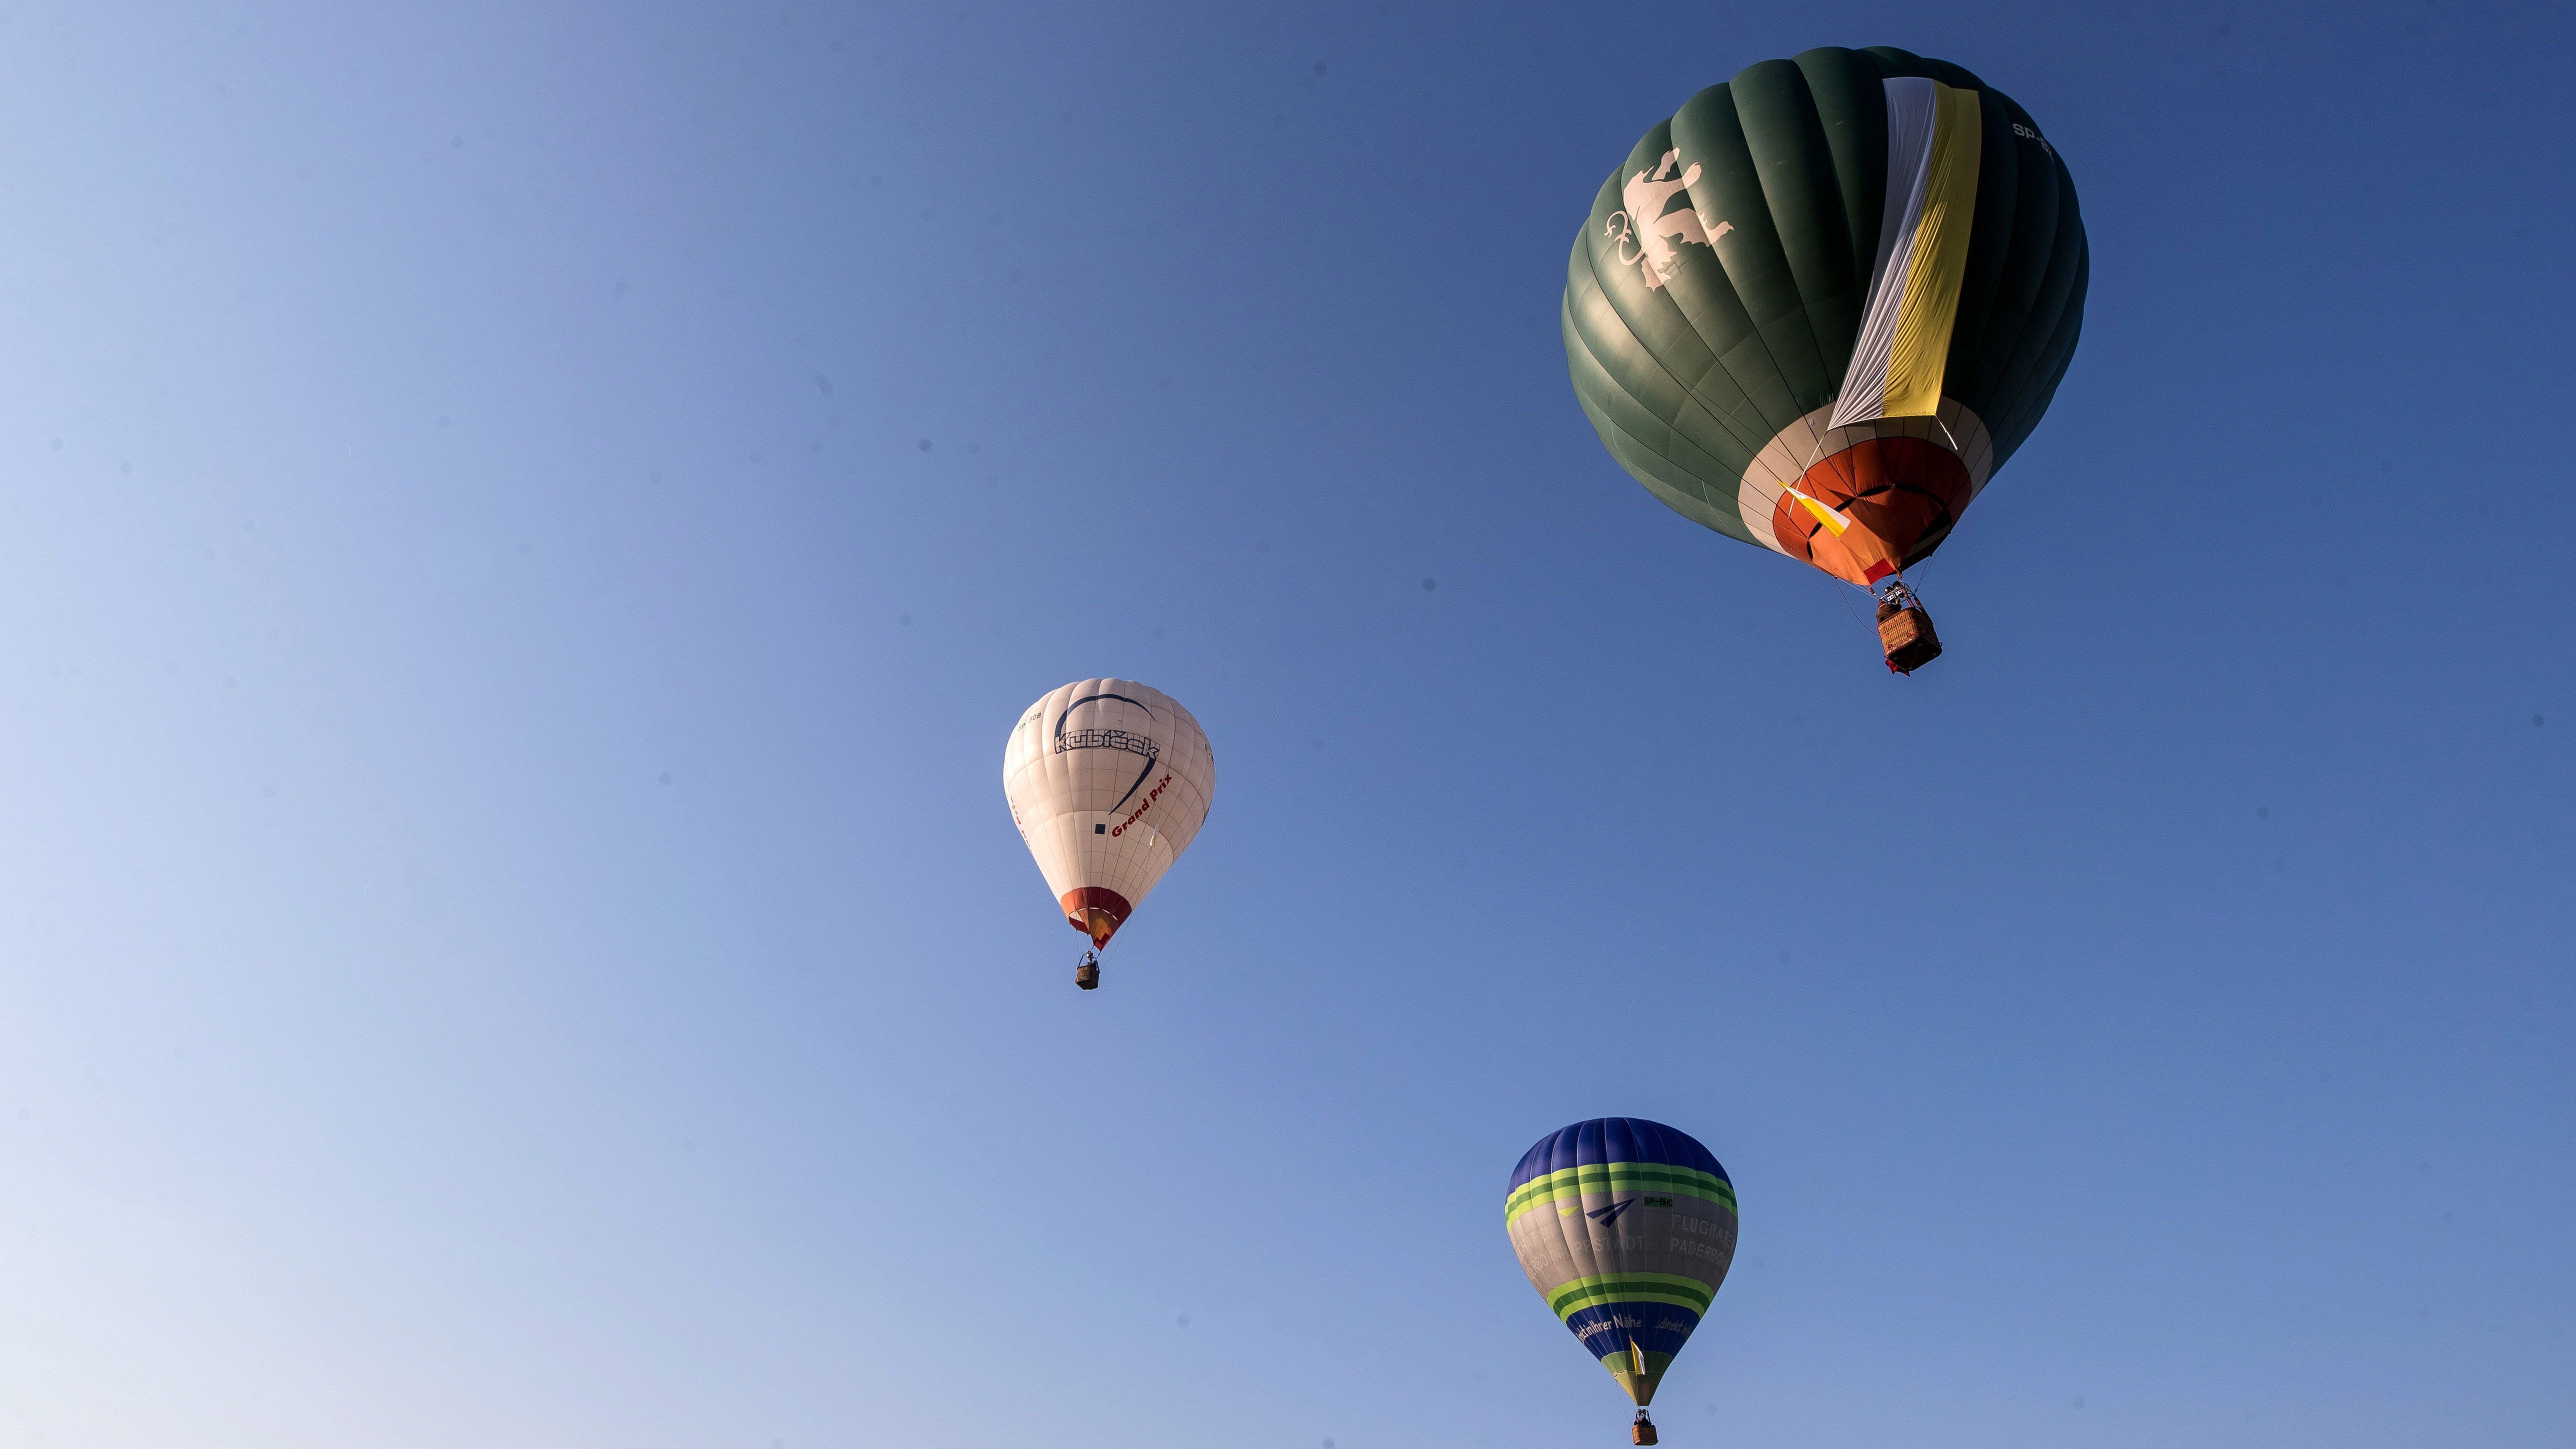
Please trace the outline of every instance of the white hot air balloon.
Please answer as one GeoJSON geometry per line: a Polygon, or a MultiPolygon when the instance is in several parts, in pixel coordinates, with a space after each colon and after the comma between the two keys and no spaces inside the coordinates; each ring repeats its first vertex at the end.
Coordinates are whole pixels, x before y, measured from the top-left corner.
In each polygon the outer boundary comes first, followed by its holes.
{"type": "Polygon", "coordinates": [[[1072,926],[1092,939],[1075,979],[1084,990],[1098,985],[1097,949],[1104,946],[1194,838],[1206,818],[1213,792],[1213,757],[1196,718],[1166,694],[1132,681],[1090,678],[1052,690],[1024,713],[1005,746],[1004,786],[1015,822],[1072,926]]]}

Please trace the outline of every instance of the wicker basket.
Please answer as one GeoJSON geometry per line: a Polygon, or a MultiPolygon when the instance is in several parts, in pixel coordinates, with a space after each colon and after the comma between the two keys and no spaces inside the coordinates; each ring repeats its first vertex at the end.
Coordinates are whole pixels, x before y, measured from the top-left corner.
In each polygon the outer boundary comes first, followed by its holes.
{"type": "Polygon", "coordinates": [[[1942,648],[1929,616],[1918,603],[1901,606],[1889,603],[1880,606],[1877,612],[1877,624],[1887,664],[1892,671],[1908,674],[1940,655],[1942,648]]]}

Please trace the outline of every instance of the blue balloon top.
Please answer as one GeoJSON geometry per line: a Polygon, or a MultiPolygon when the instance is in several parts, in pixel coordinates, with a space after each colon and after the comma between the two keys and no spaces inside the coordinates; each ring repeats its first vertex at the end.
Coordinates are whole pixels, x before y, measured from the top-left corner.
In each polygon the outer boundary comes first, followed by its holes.
{"type": "Polygon", "coordinates": [[[1722,1166],[1701,1143],[1677,1129],[1644,1119],[1604,1118],[1572,1124],[1541,1139],[1522,1158],[1507,1187],[1507,1195],[1529,1181],[1563,1169],[1621,1162],[1661,1164],[1692,1169],[1729,1181],[1722,1166]]]}

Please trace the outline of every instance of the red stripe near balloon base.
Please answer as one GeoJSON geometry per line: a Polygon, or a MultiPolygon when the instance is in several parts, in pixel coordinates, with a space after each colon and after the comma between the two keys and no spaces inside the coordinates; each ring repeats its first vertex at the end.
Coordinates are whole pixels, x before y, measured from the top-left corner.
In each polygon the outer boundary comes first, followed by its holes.
{"type": "Polygon", "coordinates": [[[1799,481],[1798,489],[1853,518],[1853,525],[1837,538],[1793,495],[1784,491],[1775,507],[1771,527],[1783,550],[1842,580],[1867,587],[1933,553],[1968,503],[1972,489],[1966,466],[1950,450],[1927,440],[1902,436],[1863,440],[1814,464],[1799,481]]]}
{"type": "Polygon", "coordinates": [[[1080,887],[1062,894],[1060,901],[1070,925],[1090,936],[1095,949],[1105,945],[1132,911],[1132,906],[1121,894],[1101,887],[1080,887]]]}

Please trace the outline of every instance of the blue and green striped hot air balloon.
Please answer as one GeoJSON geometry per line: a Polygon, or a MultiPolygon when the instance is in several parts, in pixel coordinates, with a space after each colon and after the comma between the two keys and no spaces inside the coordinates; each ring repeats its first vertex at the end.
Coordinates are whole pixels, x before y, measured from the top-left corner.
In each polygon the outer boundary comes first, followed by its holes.
{"type": "Polygon", "coordinates": [[[1506,1203],[1507,1232],[1533,1287],[1638,1404],[1637,1443],[1655,1442],[1646,1409],[1665,1370],[1702,1318],[1731,1265],[1739,1230],[1735,1192],[1722,1166],[1700,1142],[1673,1128],[1638,1118],[1603,1118],[1570,1125],[1543,1138],[1526,1153],[1511,1176],[1506,1203]]]}

